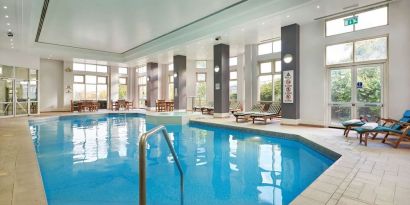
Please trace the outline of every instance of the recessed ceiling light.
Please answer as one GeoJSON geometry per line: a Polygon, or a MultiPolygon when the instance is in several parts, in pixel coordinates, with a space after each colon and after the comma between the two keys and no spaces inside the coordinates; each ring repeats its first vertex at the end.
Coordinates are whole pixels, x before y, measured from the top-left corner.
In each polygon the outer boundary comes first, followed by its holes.
{"type": "Polygon", "coordinates": [[[9,18],[9,16],[7,15],[5,15],[5,18],[9,18]]]}
{"type": "Polygon", "coordinates": [[[266,24],[264,23],[266,22],[262,22],[262,25],[266,24]]]}
{"type": "Polygon", "coordinates": [[[289,18],[290,16],[291,15],[287,15],[286,18],[289,18]]]}
{"type": "Polygon", "coordinates": [[[8,29],[8,32],[11,32],[11,29],[8,29]]]}
{"type": "Polygon", "coordinates": [[[5,9],[7,9],[7,6],[2,7],[5,9]]]}
{"type": "Polygon", "coordinates": [[[10,40],[11,41],[13,41],[12,37],[10,40]]]}
{"type": "Polygon", "coordinates": [[[244,27],[243,29],[242,27],[241,31],[245,31],[244,27]]]}
{"type": "Polygon", "coordinates": [[[7,26],[10,26],[10,23],[6,23],[7,26]]]}
{"type": "Polygon", "coordinates": [[[316,8],[319,9],[320,9],[320,5],[317,5],[316,8]]]}
{"type": "Polygon", "coordinates": [[[13,45],[11,48],[12,49],[14,49],[13,45]]]}

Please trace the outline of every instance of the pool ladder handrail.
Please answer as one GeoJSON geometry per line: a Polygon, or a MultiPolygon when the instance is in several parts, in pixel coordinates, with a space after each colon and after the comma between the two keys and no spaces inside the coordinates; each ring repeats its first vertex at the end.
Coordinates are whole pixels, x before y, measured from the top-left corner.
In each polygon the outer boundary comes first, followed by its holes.
{"type": "Polygon", "coordinates": [[[174,148],[173,147],[167,131],[165,127],[166,126],[160,125],[143,134],[142,135],[139,141],[139,205],[146,205],[146,146],[148,138],[161,131],[165,139],[170,150],[177,167],[180,174],[180,189],[181,205],[183,205],[184,200],[183,199],[184,185],[184,181],[182,168],[174,148]]]}

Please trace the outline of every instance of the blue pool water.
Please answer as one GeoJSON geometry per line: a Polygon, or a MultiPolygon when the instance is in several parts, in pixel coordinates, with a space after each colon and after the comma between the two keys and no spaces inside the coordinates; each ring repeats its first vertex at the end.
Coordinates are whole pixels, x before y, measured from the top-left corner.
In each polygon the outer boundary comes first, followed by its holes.
{"type": "MultiPolygon", "coordinates": [[[[185,183],[184,204],[222,204],[226,205],[255,204],[288,204],[325,170],[331,165],[333,161],[298,142],[232,130],[196,124],[182,126],[172,125],[166,126],[184,171],[185,183]]],[[[144,116],[132,115],[102,115],[93,117],[64,117],[59,120],[40,122],[31,122],[30,126],[49,205],[63,205],[67,204],[86,205],[105,205],[138,204],[138,143],[140,135],[155,126],[146,123],[144,116]]],[[[149,138],[147,154],[147,204],[179,204],[179,174],[164,140],[160,135],[149,138]]]]}

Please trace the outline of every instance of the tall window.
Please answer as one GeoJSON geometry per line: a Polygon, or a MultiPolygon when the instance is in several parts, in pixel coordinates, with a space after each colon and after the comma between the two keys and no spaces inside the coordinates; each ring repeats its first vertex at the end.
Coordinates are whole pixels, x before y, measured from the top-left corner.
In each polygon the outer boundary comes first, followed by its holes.
{"type": "Polygon", "coordinates": [[[371,28],[379,26],[387,25],[388,21],[388,6],[384,6],[378,8],[358,13],[347,15],[339,18],[326,21],[326,36],[330,36],[340,34],[371,28]]]}
{"type": "Polygon", "coordinates": [[[118,69],[119,77],[119,89],[118,94],[119,92],[118,98],[121,100],[127,100],[128,98],[128,68],[123,67],[119,67],[118,69]]]}
{"type": "Polygon", "coordinates": [[[281,52],[281,40],[277,40],[275,41],[259,44],[258,47],[258,55],[264,55],[268,54],[281,52]]]}
{"type": "Polygon", "coordinates": [[[174,100],[174,79],[173,75],[169,75],[168,78],[169,79],[168,82],[169,82],[168,87],[168,97],[170,100],[174,100]]]}
{"type": "Polygon", "coordinates": [[[201,69],[206,69],[207,66],[207,62],[204,60],[198,60],[200,61],[196,61],[196,68],[201,69]]]}
{"type": "Polygon", "coordinates": [[[107,77],[105,76],[87,75],[74,75],[73,94],[73,99],[76,100],[107,100],[107,77]]]}
{"type": "Polygon", "coordinates": [[[231,71],[230,73],[229,90],[229,96],[231,101],[236,101],[237,99],[237,92],[238,94],[237,89],[237,71],[231,71]]]}
{"type": "Polygon", "coordinates": [[[147,98],[147,78],[146,76],[142,76],[138,78],[138,82],[139,98],[139,105],[140,107],[144,107],[145,106],[145,102],[147,98]]]}
{"type": "Polygon", "coordinates": [[[139,107],[145,107],[145,102],[147,98],[147,68],[145,65],[140,67],[136,68],[138,87],[138,99],[139,107]]]}
{"type": "Polygon", "coordinates": [[[238,57],[231,57],[229,60],[229,66],[236,66],[238,63],[238,57]]]}
{"type": "Polygon", "coordinates": [[[281,62],[282,61],[279,60],[275,61],[263,62],[259,64],[258,90],[258,100],[261,101],[276,102],[280,102],[281,100],[281,62]]]}
{"type": "Polygon", "coordinates": [[[120,77],[119,80],[119,99],[122,100],[126,100],[128,95],[127,96],[128,90],[128,85],[127,87],[128,83],[128,78],[126,77],[120,77]]]}
{"type": "Polygon", "coordinates": [[[105,65],[88,64],[78,63],[73,63],[74,78],[73,89],[73,100],[93,100],[106,101],[108,98],[108,85],[107,81],[108,71],[108,67],[105,65]]]}
{"type": "Polygon", "coordinates": [[[206,104],[206,73],[197,73],[196,76],[196,103],[194,104],[198,105],[202,105],[206,104]]]}

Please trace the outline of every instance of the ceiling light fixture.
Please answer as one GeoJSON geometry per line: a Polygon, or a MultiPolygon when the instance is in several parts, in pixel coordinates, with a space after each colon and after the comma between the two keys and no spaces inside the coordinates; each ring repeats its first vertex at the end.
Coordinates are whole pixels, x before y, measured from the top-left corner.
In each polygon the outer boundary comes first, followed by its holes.
{"type": "Polygon", "coordinates": [[[7,6],[2,7],[5,9],[7,9],[7,6]]]}
{"type": "Polygon", "coordinates": [[[8,32],[11,32],[13,30],[9,29],[8,28],[8,32]]]}
{"type": "Polygon", "coordinates": [[[10,26],[10,23],[6,23],[7,26],[10,26]]]}
{"type": "Polygon", "coordinates": [[[9,16],[7,15],[5,15],[5,18],[9,18],[9,16]]]}
{"type": "Polygon", "coordinates": [[[320,5],[317,5],[316,8],[319,9],[320,9],[320,5]]]}
{"type": "Polygon", "coordinates": [[[286,18],[290,18],[290,15],[287,15],[286,18]]]}
{"type": "Polygon", "coordinates": [[[12,42],[13,40],[11,37],[10,41],[12,42]]]}

